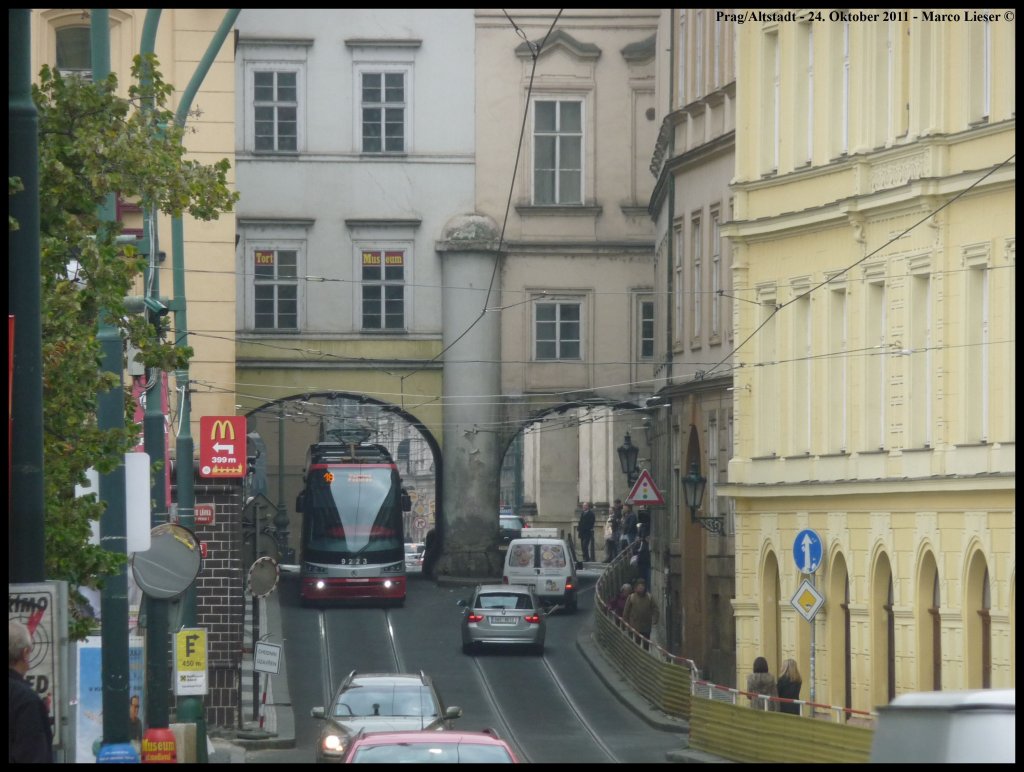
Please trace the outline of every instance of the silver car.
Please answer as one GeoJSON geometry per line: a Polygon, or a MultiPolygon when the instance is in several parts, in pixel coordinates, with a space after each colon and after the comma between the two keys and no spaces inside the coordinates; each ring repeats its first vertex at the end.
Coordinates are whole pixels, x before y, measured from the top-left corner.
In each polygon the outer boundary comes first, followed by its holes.
{"type": "Polygon", "coordinates": [[[361,730],[365,733],[416,730],[444,730],[453,728],[452,721],[462,716],[462,709],[454,706],[446,708],[430,678],[423,673],[411,674],[358,673],[353,670],[341,684],[328,711],[323,707],[312,707],[310,715],[326,722],[319,735],[315,753],[316,762],[341,762],[353,739],[361,730]]]}
{"type": "Polygon", "coordinates": [[[462,634],[462,651],[467,654],[482,646],[501,645],[523,646],[539,656],[543,653],[546,628],[545,614],[531,588],[525,585],[477,585],[470,600],[461,600],[457,603],[463,610],[461,630],[462,634]]]}

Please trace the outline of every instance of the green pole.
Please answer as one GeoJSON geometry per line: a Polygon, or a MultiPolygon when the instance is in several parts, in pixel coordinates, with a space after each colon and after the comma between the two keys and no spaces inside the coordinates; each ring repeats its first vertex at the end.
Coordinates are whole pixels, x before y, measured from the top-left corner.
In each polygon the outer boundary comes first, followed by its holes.
{"type": "MultiPolygon", "coordinates": [[[[175,371],[176,384],[181,396],[180,406],[181,426],[176,442],[178,509],[179,524],[194,530],[195,499],[193,454],[194,444],[190,427],[190,402],[189,373],[187,368],[175,371]]],[[[174,285],[176,343],[187,345],[187,326],[184,253],[184,228],[181,216],[172,219],[173,287],[174,285]]],[[[209,45],[179,103],[175,118],[177,124],[184,126],[193,99],[238,16],[240,9],[229,9],[209,45]]],[[[197,761],[204,764],[208,761],[205,717],[202,698],[195,696],[182,696],[177,699],[177,716],[180,721],[197,724],[197,761]]],[[[194,584],[184,594],[182,608],[182,627],[195,627],[197,618],[196,589],[194,584]]]]}
{"type": "MultiPolygon", "coordinates": [[[[116,574],[106,577],[101,595],[101,656],[103,697],[102,702],[103,745],[129,743],[128,622],[127,567],[124,563],[116,574]]],[[[123,381],[123,343],[121,333],[105,310],[101,310],[97,337],[100,344],[103,370],[115,377],[114,387],[98,395],[98,424],[101,429],[123,429],[125,425],[125,407],[123,381]]],[[[126,556],[126,514],[124,461],[122,457],[114,471],[99,476],[99,498],[107,504],[100,520],[100,542],[104,549],[126,556]]],[[[109,10],[94,8],[91,12],[91,49],[93,80],[97,83],[106,79],[110,72],[109,41],[109,10]]],[[[100,229],[109,227],[116,219],[114,195],[109,193],[99,211],[100,229]]]]}
{"type": "Polygon", "coordinates": [[[19,230],[9,230],[9,314],[14,317],[13,372],[9,397],[11,407],[9,479],[9,581],[17,583],[45,580],[45,546],[43,464],[43,410],[41,322],[41,288],[38,126],[38,115],[31,97],[31,9],[9,9],[9,176],[20,177],[24,190],[9,197],[9,215],[17,219],[19,230]]]}
{"type": "MultiPolygon", "coordinates": [[[[169,696],[171,688],[170,671],[171,667],[170,650],[169,601],[161,598],[146,598],[147,609],[146,620],[146,705],[145,718],[147,728],[167,728],[169,724],[169,696]]],[[[165,427],[162,400],[162,371],[150,369],[148,375],[149,387],[147,394],[144,422],[144,446],[153,464],[159,461],[167,462],[164,450],[164,437],[165,427]]],[[[158,253],[157,233],[150,232],[148,216],[144,224],[150,251],[150,266],[146,278],[148,296],[159,298],[159,271],[155,259],[158,253]]],[[[154,526],[168,521],[168,503],[162,473],[154,476],[152,495],[154,505],[152,520],[154,526]]],[[[161,10],[148,9],[144,22],[140,51],[143,56],[153,52],[161,10]]],[[[141,85],[146,86],[152,82],[148,67],[143,67],[141,85]]],[[[142,107],[151,106],[151,101],[147,101],[142,107]]]]}

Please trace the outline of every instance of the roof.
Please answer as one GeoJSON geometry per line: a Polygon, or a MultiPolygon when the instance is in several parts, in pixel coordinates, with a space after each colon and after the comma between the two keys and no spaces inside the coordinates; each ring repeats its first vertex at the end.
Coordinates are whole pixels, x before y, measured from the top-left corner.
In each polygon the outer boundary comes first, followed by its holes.
{"type": "Polygon", "coordinates": [[[520,592],[527,594],[531,591],[529,586],[517,584],[485,584],[478,587],[478,592],[506,592],[513,591],[520,592]]]}

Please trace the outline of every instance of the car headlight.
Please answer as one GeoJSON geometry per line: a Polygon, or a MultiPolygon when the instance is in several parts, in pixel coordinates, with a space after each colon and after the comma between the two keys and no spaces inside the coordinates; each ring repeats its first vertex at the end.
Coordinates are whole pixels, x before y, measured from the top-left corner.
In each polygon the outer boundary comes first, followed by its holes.
{"type": "Polygon", "coordinates": [[[332,732],[323,736],[322,741],[323,751],[335,754],[339,754],[344,753],[347,747],[349,740],[347,735],[332,732]]]}

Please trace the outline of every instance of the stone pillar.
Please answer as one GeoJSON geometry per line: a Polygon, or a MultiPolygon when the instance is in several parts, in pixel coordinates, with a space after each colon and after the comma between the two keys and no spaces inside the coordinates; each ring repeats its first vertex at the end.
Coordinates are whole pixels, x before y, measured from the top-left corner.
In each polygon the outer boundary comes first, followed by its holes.
{"type": "Polygon", "coordinates": [[[442,553],[433,573],[444,575],[487,578],[501,575],[501,555],[497,548],[501,453],[499,430],[504,411],[501,404],[501,365],[500,311],[484,311],[501,306],[498,226],[487,215],[472,214],[456,216],[447,223],[435,248],[442,264],[443,394],[443,487],[440,519],[442,553]]]}

